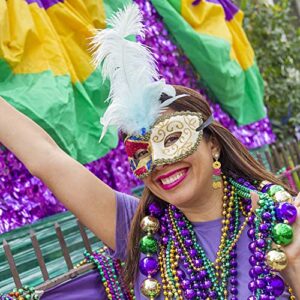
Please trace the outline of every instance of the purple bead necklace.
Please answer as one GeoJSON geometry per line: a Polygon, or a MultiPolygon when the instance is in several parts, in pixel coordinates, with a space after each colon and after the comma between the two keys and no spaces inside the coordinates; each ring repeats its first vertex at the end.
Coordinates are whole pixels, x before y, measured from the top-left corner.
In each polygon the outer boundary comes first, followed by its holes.
{"type": "MultiPolygon", "coordinates": [[[[230,183],[235,187],[238,196],[244,199],[244,206],[247,211],[251,208],[250,191],[255,190],[259,196],[258,203],[259,207],[249,219],[248,224],[249,225],[248,236],[251,240],[248,246],[251,253],[249,260],[251,266],[249,273],[251,280],[247,286],[252,294],[247,300],[273,300],[282,295],[285,289],[285,284],[283,280],[277,273],[285,268],[287,264],[287,260],[285,254],[280,248],[281,245],[287,245],[292,242],[293,234],[292,227],[288,224],[292,224],[297,219],[297,211],[294,205],[289,202],[293,201],[292,196],[280,186],[266,182],[262,184],[261,192],[255,187],[248,182],[242,179],[235,181],[230,178],[230,183]],[[278,244],[276,250],[272,249],[272,243],[278,244]]],[[[289,287],[290,299],[294,298],[289,287]]]]}
{"type": "Polygon", "coordinates": [[[224,179],[223,217],[224,216],[222,229],[221,242],[217,253],[217,257],[215,261],[211,262],[198,242],[191,223],[185,217],[175,206],[170,204],[165,214],[160,220],[162,225],[169,229],[162,234],[162,243],[160,255],[161,274],[169,281],[169,285],[163,286],[165,293],[176,298],[182,296],[187,299],[226,299],[230,293],[235,300],[238,292],[237,287],[237,262],[236,243],[245,225],[241,226],[239,204],[237,200],[234,196],[234,192],[231,185],[226,180],[226,176],[224,179]],[[180,265],[184,266],[185,271],[177,267],[180,265]],[[163,262],[163,257],[167,257],[165,265],[163,262]],[[172,259],[172,253],[177,260],[172,259]],[[177,275],[178,268],[180,271],[177,275]],[[176,286],[179,287],[176,291],[176,286]]]}
{"type": "Polygon", "coordinates": [[[210,261],[197,239],[192,223],[173,204],[161,209],[156,203],[152,203],[149,207],[150,216],[145,217],[142,222],[142,228],[148,234],[141,241],[140,247],[147,256],[140,261],[140,269],[144,275],[148,277],[143,283],[141,290],[144,295],[150,299],[154,299],[159,295],[162,287],[164,296],[170,299],[227,299],[238,300],[237,259],[237,242],[244,229],[248,224],[249,249],[251,254],[249,260],[251,266],[249,273],[251,280],[248,286],[251,295],[247,300],[271,300],[281,296],[285,289],[285,285],[280,276],[276,273],[285,267],[283,250],[277,249],[272,249],[272,241],[279,246],[289,244],[292,240],[292,230],[289,224],[295,221],[297,216],[297,209],[287,201],[290,196],[282,187],[270,184],[267,191],[261,192],[250,183],[242,179],[236,181],[231,178],[227,179],[223,176],[224,195],[223,200],[223,213],[221,240],[215,261],[210,261]],[[253,215],[250,190],[255,190],[259,196],[259,207],[253,215]],[[159,268],[162,281],[161,285],[154,277],[157,273],[159,268]],[[159,244],[154,235],[157,231],[160,235],[159,244]]]}

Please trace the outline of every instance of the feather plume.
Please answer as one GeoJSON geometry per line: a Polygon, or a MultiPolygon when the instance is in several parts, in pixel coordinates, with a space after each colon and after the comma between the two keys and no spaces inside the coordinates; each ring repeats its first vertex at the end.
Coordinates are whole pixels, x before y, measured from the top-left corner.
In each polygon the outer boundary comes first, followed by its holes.
{"type": "Polygon", "coordinates": [[[142,16],[136,4],[132,3],[116,13],[108,22],[109,27],[103,30],[99,30],[92,41],[92,48],[94,52],[93,58],[95,65],[101,65],[102,69],[103,79],[109,79],[111,86],[108,98],[110,101],[108,108],[100,121],[103,126],[103,130],[100,140],[101,141],[105,134],[109,125],[113,125],[130,135],[139,133],[142,128],[148,130],[157,118],[167,107],[171,103],[181,96],[177,96],[174,87],[166,84],[163,79],[159,79],[159,75],[154,57],[149,49],[141,44],[127,39],[133,35],[144,36],[144,27],[142,23],[142,16]],[[165,93],[172,98],[162,104],[159,100],[162,93],[165,93]]]}

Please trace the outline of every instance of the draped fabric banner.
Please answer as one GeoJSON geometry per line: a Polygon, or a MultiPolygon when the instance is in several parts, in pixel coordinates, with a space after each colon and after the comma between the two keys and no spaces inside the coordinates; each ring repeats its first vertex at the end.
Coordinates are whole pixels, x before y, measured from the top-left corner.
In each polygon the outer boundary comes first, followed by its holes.
{"type": "Polygon", "coordinates": [[[117,9],[121,8],[128,1],[120,0],[26,0],[0,0],[0,95],[17,108],[42,126],[66,152],[82,163],[90,162],[106,154],[109,150],[117,145],[117,136],[115,130],[110,129],[100,146],[98,142],[101,132],[101,127],[99,121],[107,106],[106,99],[109,87],[107,83],[103,84],[100,70],[93,67],[89,50],[89,43],[95,29],[106,28],[106,19],[117,9]]]}
{"type": "MultiPolygon", "coordinates": [[[[12,153],[0,148],[0,234],[33,222],[44,217],[63,211],[63,207],[41,181],[31,176],[27,169],[17,159],[12,153]]],[[[147,29],[147,33],[144,38],[139,37],[138,40],[152,49],[160,72],[167,82],[173,84],[181,84],[204,93],[197,81],[197,74],[186,57],[170,35],[157,11],[148,0],[136,0],[144,16],[144,23],[147,29]]],[[[131,172],[127,159],[123,143],[119,142],[119,147],[109,152],[105,157],[86,165],[89,170],[111,187],[121,192],[130,193],[131,189],[140,183],[131,172]]],[[[270,123],[267,117],[249,125],[237,126],[236,122],[225,113],[218,103],[209,102],[215,118],[230,131],[249,149],[255,149],[274,142],[275,137],[271,129],[270,123]]],[[[106,6],[104,1],[106,15],[114,9],[110,6],[106,6]]],[[[3,73],[0,73],[0,78],[3,78],[3,73]]],[[[0,35],[3,28],[0,26],[0,35]]],[[[85,1],[87,6],[89,1],[85,1]]],[[[0,9],[0,14],[4,12],[0,9]]],[[[4,85],[0,81],[0,86],[4,85]]],[[[11,3],[9,0],[5,3],[11,3]]]]}
{"type": "Polygon", "coordinates": [[[212,94],[225,110],[236,120],[239,125],[244,125],[252,123],[265,117],[266,115],[263,103],[263,81],[255,61],[254,53],[242,27],[243,13],[229,0],[151,0],[151,1],[163,19],[168,28],[182,48],[185,53],[199,74],[200,78],[212,93],[212,94]]]}

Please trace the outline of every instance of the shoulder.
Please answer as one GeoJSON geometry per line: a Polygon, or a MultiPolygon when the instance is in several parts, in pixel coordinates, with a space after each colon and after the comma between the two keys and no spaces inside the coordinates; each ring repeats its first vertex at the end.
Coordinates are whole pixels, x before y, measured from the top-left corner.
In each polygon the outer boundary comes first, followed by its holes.
{"type": "Polygon", "coordinates": [[[123,192],[115,191],[117,200],[124,201],[128,201],[129,203],[138,204],[139,200],[139,198],[135,197],[135,196],[124,193],[123,192]]]}
{"type": "Polygon", "coordinates": [[[116,191],[116,197],[117,207],[117,211],[119,216],[123,214],[123,215],[126,214],[128,218],[132,218],[136,210],[139,203],[139,199],[131,195],[126,194],[121,192],[116,191]]]}
{"type": "Polygon", "coordinates": [[[139,199],[133,196],[123,193],[115,191],[117,208],[116,213],[115,250],[110,252],[111,257],[120,259],[125,261],[126,255],[127,240],[130,229],[131,222],[135,214],[139,201],[139,199]]]}

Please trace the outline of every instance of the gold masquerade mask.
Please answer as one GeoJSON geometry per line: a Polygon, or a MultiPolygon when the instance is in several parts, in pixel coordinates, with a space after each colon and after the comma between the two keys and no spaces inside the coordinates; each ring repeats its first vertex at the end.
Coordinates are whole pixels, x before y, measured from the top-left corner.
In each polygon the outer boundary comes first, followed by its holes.
{"type": "Polygon", "coordinates": [[[174,163],[190,155],[196,151],[197,147],[201,140],[203,133],[203,129],[213,122],[213,117],[211,116],[203,123],[202,117],[201,113],[189,112],[175,112],[175,113],[163,115],[156,120],[148,133],[147,131],[144,135],[130,136],[125,139],[125,147],[131,168],[135,176],[141,179],[147,176],[153,170],[155,166],[174,163]]]}

